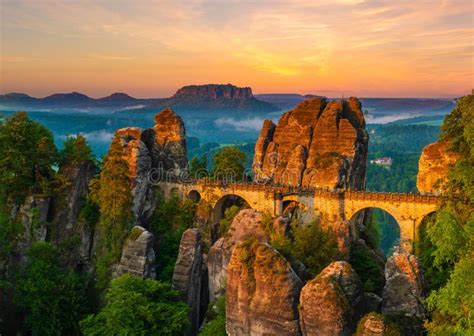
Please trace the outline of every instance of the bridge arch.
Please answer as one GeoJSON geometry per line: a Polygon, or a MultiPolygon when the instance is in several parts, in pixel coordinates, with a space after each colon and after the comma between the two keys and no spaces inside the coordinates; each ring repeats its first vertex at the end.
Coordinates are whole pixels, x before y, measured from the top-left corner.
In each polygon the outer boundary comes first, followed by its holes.
{"type": "Polygon", "coordinates": [[[187,198],[191,200],[196,203],[198,203],[201,199],[202,197],[200,192],[194,189],[190,191],[189,191],[187,195],[187,198]]]}
{"type": "Polygon", "coordinates": [[[214,225],[218,224],[225,214],[225,210],[229,208],[234,205],[238,206],[242,208],[250,208],[250,203],[246,199],[239,195],[235,194],[226,194],[219,198],[213,207],[212,214],[212,220],[214,225]]]}
{"type": "MultiPolygon", "coordinates": [[[[403,243],[400,223],[392,213],[382,208],[375,206],[373,207],[365,207],[355,212],[349,220],[354,225],[356,221],[363,221],[366,229],[365,239],[372,239],[372,242],[367,241],[365,242],[374,244],[375,242],[372,229],[378,230],[380,240],[377,244],[378,246],[387,256],[393,253],[395,247],[403,243]],[[379,225],[376,229],[372,225],[379,225]]],[[[363,232],[361,236],[365,236],[363,232]]]]}

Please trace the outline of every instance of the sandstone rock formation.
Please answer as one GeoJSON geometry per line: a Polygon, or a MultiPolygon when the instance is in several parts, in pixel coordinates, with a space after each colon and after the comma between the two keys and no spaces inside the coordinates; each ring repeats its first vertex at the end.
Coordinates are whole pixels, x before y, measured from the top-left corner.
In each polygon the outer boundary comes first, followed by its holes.
{"type": "Polygon", "coordinates": [[[264,242],[268,242],[268,237],[262,227],[262,214],[253,209],[245,209],[240,211],[231,223],[227,236],[219,239],[214,243],[208,253],[207,262],[209,284],[209,296],[210,302],[214,302],[217,296],[221,294],[225,288],[226,271],[234,246],[249,237],[253,237],[259,241],[264,242]]]}
{"type": "Polygon", "coordinates": [[[425,146],[419,160],[419,169],[417,177],[417,187],[419,192],[438,192],[443,190],[443,184],[447,181],[449,167],[455,164],[458,158],[457,154],[448,150],[448,143],[441,141],[439,141],[425,146]]]}
{"type": "Polygon", "coordinates": [[[300,103],[294,110],[284,113],[276,126],[269,120],[265,121],[255,148],[253,167],[256,178],[262,180],[270,180],[276,183],[317,187],[364,189],[367,153],[368,135],[365,129],[365,122],[360,102],[357,98],[352,97],[348,100],[327,102],[324,98],[311,98],[300,103]]]}
{"type": "Polygon", "coordinates": [[[401,336],[399,331],[395,325],[387,323],[387,322],[382,315],[375,313],[369,313],[360,320],[355,336],[401,336]]]}
{"type": "Polygon", "coordinates": [[[180,174],[183,169],[187,168],[187,156],[184,124],[181,118],[171,109],[166,109],[155,115],[155,124],[153,128],[145,129],[134,127],[130,127],[117,130],[116,136],[119,137],[123,147],[124,159],[128,162],[132,181],[132,193],[134,200],[133,211],[138,225],[145,226],[154,209],[154,197],[152,187],[154,178],[174,178],[180,174]],[[153,168],[155,172],[151,174],[153,168]]]}
{"type": "Polygon", "coordinates": [[[229,336],[238,335],[299,335],[299,330],[297,305],[302,283],[289,264],[277,251],[267,244],[254,240],[245,242],[234,248],[230,262],[227,268],[226,303],[226,330],[229,336]]]}
{"type": "Polygon", "coordinates": [[[362,299],[362,284],[357,275],[348,263],[343,261],[336,261],[327,266],[318,276],[304,286],[301,292],[299,305],[300,323],[301,330],[303,335],[351,335],[354,329],[358,313],[355,309],[362,299]]]}
{"type": "Polygon", "coordinates": [[[180,244],[178,257],[175,266],[171,285],[179,291],[181,297],[189,306],[190,327],[187,333],[189,335],[195,335],[199,327],[200,322],[201,294],[201,286],[203,267],[203,258],[201,244],[201,236],[198,229],[188,229],[183,233],[180,244]]]}
{"type": "Polygon", "coordinates": [[[155,279],[156,277],[155,253],[153,248],[154,242],[154,236],[142,227],[138,226],[133,227],[124,244],[122,250],[122,254],[120,262],[116,270],[116,276],[119,276],[123,274],[128,273],[141,277],[155,279]]]}
{"type": "Polygon", "coordinates": [[[394,253],[387,261],[385,268],[385,273],[386,283],[383,290],[382,311],[383,315],[402,315],[422,319],[426,316],[426,312],[424,304],[425,292],[426,287],[421,265],[416,256],[403,253],[394,253]]]}
{"type": "Polygon", "coordinates": [[[50,208],[51,197],[33,196],[27,196],[22,206],[15,206],[12,210],[12,218],[16,218],[23,225],[24,231],[19,240],[18,245],[18,250],[20,254],[20,259],[24,258],[26,252],[33,242],[38,241],[45,241],[47,236],[47,227],[48,229],[47,221],[50,208]]]}
{"type": "Polygon", "coordinates": [[[89,262],[92,256],[94,241],[94,230],[85,223],[79,220],[79,216],[89,191],[89,184],[96,174],[96,167],[93,161],[86,161],[79,164],[71,164],[60,167],[59,173],[67,179],[66,187],[62,190],[61,194],[53,198],[52,205],[53,221],[56,227],[50,239],[58,244],[64,241],[72,235],[77,233],[81,238],[81,242],[78,253],[74,254],[68,262],[73,268],[79,263],[85,263],[90,266],[89,262]]]}

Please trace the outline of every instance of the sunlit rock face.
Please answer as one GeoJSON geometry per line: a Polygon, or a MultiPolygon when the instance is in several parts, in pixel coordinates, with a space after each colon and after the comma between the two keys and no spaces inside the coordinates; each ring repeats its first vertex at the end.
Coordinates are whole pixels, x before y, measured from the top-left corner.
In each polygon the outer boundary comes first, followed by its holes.
{"type": "Polygon", "coordinates": [[[128,273],[144,278],[156,279],[156,274],[155,253],[153,248],[154,244],[154,235],[140,226],[136,226],[132,228],[131,232],[126,239],[122,248],[122,254],[121,259],[116,271],[116,276],[119,276],[123,274],[128,273]]]}
{"type": "Polygon", "coordinates": [[[382,313],[387,316],[391,316],[396,318],[404,317],[396,323],[411,335],[416,335],[421,334],[423,318],[426,318],[426,311],[424,303],[426,286],[421,265],[416,256],[403,253],[395,253],[387,261],[385,268],[385,273],[386,283],[383,290],[382,305],[382,313]]]}
{"type": "Polygon", "coordinates": [[[116,135],[120,140],[123,147],[123,158],[128,162],[132,186],[132,194],[134,199],[133,210],[136,220],[136,224],[145,226],[153,211],[155,202],[152,188],[154,180],[153,179],[159,176],[162,178],[172,178],[178,176],[183,169],[187,168],[187,156],[184,124],[181,118],[171,109],[166,109],[155,115],[155,122],[152,128],[144,129],[133,127],[124,128],[117,130],[116,135]],[[152,169],[156,172],[152,174],[152,169]]]}
{"type": "Polygon", "coordinates": [[[447,142],[439,141],[425,146],[419,160],[419,169],[417,177],[417,187],[419,192],[438,192],[443,191],[443,185],[447,180],[449,168],[455,164],[459,157],[456,153],[448,150],[449,145],[447,142]]]}
{"type": "Polygon", "coordinates": [[[317,187],[360,189],[364,187],[367,153],[368,135],[365,129],[365,122],[360,102],[357,98],[352,97],[348,100],[327,102],[325,98],[313,98],[303,101],[292,110],[283,114],[276,126],[270,120],[266,120],[256,144],[253,168],[256,179],[288,184],[317,187]]]}
{"type": "Polygon", "coordinates": [[[362,284],[358,276],[348,263],[343,261],[336,261],[327,266],[321,273],[303,287],[300,295],[299,310],[300,324],[302,335],[351,335],[354,330],[358,313],[356,309],[362,299],[362,284]]]}
{"type": "Polygon", "coordinates": [[[303,284],[284,257],[269,245],[255,240],[245,242],[235,247],[229,264],[227,268],[226,295],[226,330],[228,335],[299,335],[298,312],[298,297],[303,284]]]}
{"type": "Polygon", "coordinates": [[[230,260],[233,249],[237,244],[250,237],[252,237],[262,242],[267,242],[269,238],[263,229],[262,225],[262,214],[253,209],[244,209],[239,212],[232,222],[226,236],[219,239],[213,244],[209,251],[207,259],[207,263],[209,282],[209,296],[210,302],[214,302],[217,297],[224,292],[225,286],[227,266],[230,260]]]}

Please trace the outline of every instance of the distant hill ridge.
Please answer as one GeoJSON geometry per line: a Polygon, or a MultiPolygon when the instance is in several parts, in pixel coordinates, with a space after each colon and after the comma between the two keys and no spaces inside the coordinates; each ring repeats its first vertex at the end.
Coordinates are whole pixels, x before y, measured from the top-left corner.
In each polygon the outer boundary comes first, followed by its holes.
{"type": "Polygon", "coordinates": [[[171,107],[179,111],[191,111],[200,110],[211,111],[230,110],[254,112],[267,112],[279,110],[274,104],[256,99],[253,95],[250,87],[238,87],[231,84],[208,84],[206,85],[192,85],[181,87],[171,98],[161,98],[141,99],[132,97],[125,93],[115,93],[109,96],[97,99],[92,98],[78,92],[66,93],[58,93],[42,98],[38,98],[32,97],[23,93],[9,93],[4,95],[0,95],[0,107],[7,108],[47,109],[60,108],[106,108],[119,109],[129,107],[136,107],[142,110],[155,109],[161,109],[167,107],[171,107]]]}

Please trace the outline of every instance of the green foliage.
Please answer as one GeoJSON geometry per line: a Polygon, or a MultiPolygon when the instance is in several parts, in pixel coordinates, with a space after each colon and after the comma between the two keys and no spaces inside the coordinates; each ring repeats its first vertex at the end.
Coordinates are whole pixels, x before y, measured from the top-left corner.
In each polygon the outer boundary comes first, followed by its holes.
{"type": "Polygon", "coordinates": [[[195,178],[199,178],[201,173],[202,174],[206,172],[207,172],[207,168],[208,160],[206,155],[202,155],[201,157],[194,156],[189,163],[189,172],[191,177],[195,178]]]}
{"type": "Polygon", "coordinates": [[[158,194],[156,203],[156,207],[150,223],[150,230],[155,236],[155,250],[159,258],[157,258],[158,279],[164,281],[170,282],[173,274],[174,267],[178,254],[181,237],[185,230],[193,226],[195,203],[190,200],[181,201],[176,195],[165,201],[162,195],[158,194]]]}
{"type": "Polygon", "coordinates": [[[100,209],[97,203],[95,203],[92,199],[88,197],[85,201],[81,209],[81,211],[79,215],[79,219],[85,222],[88,227],[90,231],[94,231],[95,228],[100,219],[100,209]]]}
{"type": "Polygon", "coordinates": [[[208,309],[206,316],[207,322],[201,329],[198,335],[201,336],[226,336],[226,304],[225,295],[221,295],[216,301],[214,305],[211,304],[208,309]]]}
{"type": "Polygon", "coordinates": [[[216,153],[213,158],[213,176],[219,179],[224,177],[227,178],[232,177],[234,180],[239,181],[243,178],[243,175],[245,167],[245,161],[246,157],[245,153],[240,150],[234,146],[228,146],[230,147],[225,147],[216,153]]]}
{"type": "Polygon", "coordinates": [[[94,156],[92,151],[87,142],[86,138],[83,135],[79,134],[76,137],[68,136],[64,143],[64,147],[59,153],[59,159],[60,165],[67,164],[80,164],[87,161],[94,161],[94,156]]]}
{"type": "MultiPolygon", "coordinates": [[[[416,192],[416,179],[418,171],[418,162],[420,153],[414,154],[403,153],[405,154],[393,153],[392,156],[392,165],[388,168],[372,164],[368,164],[366,174],[366,190],[371,191],[398,192],[416,192]]],[[[388,155],[384,151],[384,154],[378,154],[382,156],[388,155]]]]}
{"type": "Polygon", "coordinates": [[[474,310],[474,253],[464,257],[456,264],[447,284],[440,289],[433,291],[429,297],[428,302],[429,307],[433,314],[433,320],[427,326],[432,335],[470,335],[474,334],[474,317],[471,315],[474,310]]]}
{"type": "Polygon", "coordinates": [[[0,185],[4,186],[7,197],[17,204],[22,203],[27,194],[32,192],[37,193],[49,193],[49,182],[53,174],[52,165],[56,162],[57,152],[51,132],[41,125],[31,120],[25,112],[19,112],[5,119],[5,122],[0,123],[0,185]]]}
{"type": "Polygon", "coordinates": [[[430,258],[433,266],[430,270],[428,281],[440,285],[439,289],[432,291],[428,299],[429,307],[432,314],[432,320],[426,325],[429,332],[434,335],[470,335],[474,334],[474,278],[474,213],[472,204],[474,203],[474,142],[474,94],[459,99],[456,107],[446,118],[443,126],[441,138],[449,143],[452,150],[458,153],[460,157],[455,166],[450,169],[448,183],[434,221],[427,226],[425,235],[422,239],[421,244],[428,244],[430,248],[430,258]]]}
{"type": "Polygon", "coordinates": [[[35,242],[28,251],[28,260],[20,271],[15,288],[15,301],[26,314],[25,324],[27,331],[34,335],[79,335],[79,322],[86,312],[86,302],[85,297],[86,281],[75,273],[68,271],[61,267],[57,250],[51,244],[44,242],[35,242]]]}
{"type": "Polygon", "coordinates": [[[91,182],[91,198],[98,206],[100,210],[100,218],[97,227],[100,239],[98,246],[96,268],[99,288],[105,288],[110,277],[110,266],[120,258],[122,246],[133,220],[132,207],[133,203],[131,191],[128,163],[122,158],[123,152],[119,139],[115,138],[112,142],[109,152],[104,162],[102,171],[99,180],[91,182]]]}
{"type": "Polygon", "coordinates": [[[283,240],[283,245],[289,246],[289,251],[285,251],[285,247],[278,246],[284,255],[288,253],[303,263],[306,267],[308,271],[313,277],[320,273],[321,270],[334,260],[338,258],[339,254],[336,240],[332,232],[321,227],[319,221],[314,221],[310,223],[303,225],[294,220],[291,225],[291,228],[293,236],[293,241],[289,244],[283,240]]]}
{"type": "Polygon", "coordinates": [[[232,206],[224,210],[224,217],[220,220],[219,224],[218,233],[218,237],[223,237],[228,231],[232,222],[235,217],[239,212],[242,208],[236,205],[232,205],[232,206]]]}
{"type": "Polygon", "coordinates": [[[364,222],[365,228],[365,229],[362,233],[362,237],[370,248],[375,249],[379,248],[379,247],[381,240],[381,233],[380,224],[376,219],[376,218],[372,212],[369,217],[369,219],[364,222]]]}
{"type": "Polygon", "coordinates": [[[98,314],[89,316],[80,322],[83,335],[170,335],[178,335],[182,333],[188,324],[188,308],[186,304],[177,300],[177,292],[171,289],[171,285],[150,279],[143,279],[129,274],[125,274],[111,281],[105,297],[105,305],[98,314]]]}
{"type": "Polygon", "coordinates": [[[349,262],[360,278],[363,284],[365,291],[375,292],[381,289],[384,284],[384,264],[378,260],[373,250],[369,249],[367,246],[359,245],[355,245],[351,250],[349,262]]]}

